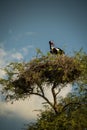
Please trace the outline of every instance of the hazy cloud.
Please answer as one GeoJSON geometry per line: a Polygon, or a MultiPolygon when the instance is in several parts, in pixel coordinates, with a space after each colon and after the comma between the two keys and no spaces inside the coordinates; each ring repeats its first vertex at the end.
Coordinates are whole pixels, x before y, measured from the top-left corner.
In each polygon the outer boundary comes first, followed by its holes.
{"type": "Polygon", "coordinates": [[[25,58],[29,53],[29,52],[33,47],[33,45],[29,44],[31,45],[27,45],[26,47],[23,47],[18,50],[17,51],[14,47],[12,50],[8,51],[3,48],[5,47],[1,48],[0,49],[0,77],[3,77],[5,74],[4,70],[1,68],[3,68],[8,64],[11,62],[16,61],[14,60],[19,61],[21,61],[25,59],[25,58]]]}
{"type": "MultiPolygon", "coordinates": [[[[7,53],[4,49],[0,48],[0,70],[2,66],[3,67],[6,63],[5,62],[5,58],[7,55],[7,53]]],[[[3,71],[0,72],[3,73],[3,71]]],[[[1,75],[1,74],[0,73],[0,75],[1,75]]]]}
{"type": "Polygon", "coordinates": [[[29,51],[34,48],[33,45],[26,45],[28,46],[24,47],[20,50],[21,52],[24,56],[29,54],[29,51]]]}
{"type": "Polygon", "coordinates": [[[10,51],[6,51],[5,49],[1,48],[0,49],[0,68],[7,64],[7,61],[10,62],[15,58],[15,59],[19,60],[23,58],[23,55],[19,52],[18,52],[14,49],[10,51]]]}
{"type": "MultiPolygon", "coordinates": [[[[22,118],[27,119],[35,119],[37,115],[38,111],[34,111],[36,110],[40,110],[42,108],[42,104],[44,101],[43,99],[38,97],[39,96],[33,96],[29,99],[27,99],[23,101],[24,100],[17,101],[12,104],[10,103],[0,102],[0,107],[1,105],[0,110],[0,115],[11,117],[13,117],[15,115],[22,118]]],[[[59,95],[60,96],[61,96],[65,97],[71,90],[71,85],[68,85],[67,87],[63,89],[59,95]]],[[[52,95],[50,89],[46,88],[46,95],[49,99],[50,100],[52,101],[53,99],[52,100],[52,95]]]]}
{"type": "Polygon", "coordinates": [[[29,32],[25,32],[25,35],[31,36],[36,34],[36,32],[32,32],[28,31],[29,32]]]}
{"type": "Polygon", "coordinates": [[[4,49],[0,48],[0,58],[4,58],[2,57],[6,56],[6,53],[4,49]]]}
{"type": "Polygon", "coordinates": [[[23,55],[21,53],[17,52],[15,53],[14,53],[10,56],[13,58],[19,60],[23,59],[23,55]]]}
{"type": "Polygon", "coordinates": [[[27,100],[22,101],[22,100],[14,102],[13,104],[10,103],[0,102],[0,107],[1,105],[0,110],[0,115],[2,116],[6,116],[10,118],[16,116],[16,117],[20,117],[26,119],[35,119],[37,115],[37,112],[33,110],[37,110],[41,108],[41,100],[40,102],[39,98],[35,97],[32,97],[31,100],[25,99],[27,100]]]}
{"type": "Polygon", "coordinates": [[[5,72],[3,69],[0,69],[0,78],[4,77],[6,73],[5,72]]]}
{"type": "Polygon", "coordinates": [[[16,34],[11,30],[10,29],[8,33],[11,35],[12,33],[12,36],[10,38],[13,40],[17,41],[17,42],[21,40],[21,39],[26,37],[29,36],[27,37],[34,36],[38,33],[34,32],[32,32],[30,31],[17,34],[16,34]]]}

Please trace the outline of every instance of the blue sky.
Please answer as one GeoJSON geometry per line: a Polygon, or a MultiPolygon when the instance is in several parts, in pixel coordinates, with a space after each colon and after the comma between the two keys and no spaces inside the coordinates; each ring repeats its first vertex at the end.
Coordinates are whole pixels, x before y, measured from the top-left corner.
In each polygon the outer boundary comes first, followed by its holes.
{"type": "MultiPolygon", "coordinates": [[[[45,52],[49,51],[48,40],[53,40],[57,46],[65,49],[66,53],[70,53],[70,51],[77,50],[82,47],[83,47],[86,52],[86,46],[87,36],[86,38],[87,30],[87,25],[86,27],[87,19],[87,13],[86,15],[87,9],[87,4],[86,0],[56,0],[52,1],[48,0],[21,0],[11,0],[5,1],[7,0],[1,0],[0,6],[0,41],[4,46],[5,50],[10,50],[14,48],[18,49],[23,47],[27,47],[28,45],[32,45],[33,48],[39,48],[44,52],[45,52]]],[[[31,48],[30,49],[29,55],[32,55],[31,48]]]]}
{"type": "MultiPolygon", "coordinates": [[[[36,48],[40,48],[43,52],[43,53],[47,53],[49,50],[49,43],[48,45],[49,40],[53,40],[57,47],[64,49],[65,53],[70,55],[74,50],[78,50],[77,51],[81,48],[86,52],[87,52],[87,0],[0,0],[0,68],[4,66],[8,63],[15,60],[20,61],[29,61],[36,54],[35,50],[36,48]]],[[[8,118],[8,129],[4,127],[3,123],[5,119],[3,114],[0,114],[1,116],[0,120],[2,121],[2,127],[0,122],[0,130],[8,130],[12,129],[10,127],[12,123],[11,122],[11,118],[9,118],[7,113],[8,113],[7,109],[13,113],[12,119],[13,117],[15,121],[16,120],[17,117],[20,123],[21,125],[22,123],[25,118],[23,114],[20,122],[20,118],[16,116],[16,119],[15,117],[14,111],[16,111],[17,112],[20,108],[20,102],[18,106],[19,109],[15,109],[16,104],[13,105],[13,112],[10,103],[7,108],[6,104],[3,104],[1,100],[2,109],[1,110],[6,113],[5,117],[6,115],[8,118]]],[[[27,109],[27,104],[23,103],[22,108],[25,113],[25,108],[23,108],[24,104],[25,105],[27,109]]],[[[28,115],[29,117],[25,120],[31,119],[32,116],[35,116],[33,115],[28,115]]],[[[5,75],[3,71],[1,71],[0,76],[1,76],[5,75]]],[[[15,130],[17,129],[18,130],[19,126],[16,125],[15,130]]],[[[31,103],[32,108],[33,110],[34,104],[31,103]]],[[[23,112],[20,112],[22,113],[18,115],[21,115],[23,112]]]]}

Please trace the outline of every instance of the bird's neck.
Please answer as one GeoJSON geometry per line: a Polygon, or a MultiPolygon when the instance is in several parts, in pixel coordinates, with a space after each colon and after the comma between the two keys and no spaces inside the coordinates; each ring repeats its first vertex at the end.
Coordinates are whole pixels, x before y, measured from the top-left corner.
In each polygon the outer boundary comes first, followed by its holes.
{"type": "Polygon", "coordinates": [[[50,45],[50,49],[53,49],[54,47],[54,45],[50,45]]]}
{"type": "Polygon", "coordinates": [[[51,49],[54,49],[54,46],[51,46],[51,49]]]}

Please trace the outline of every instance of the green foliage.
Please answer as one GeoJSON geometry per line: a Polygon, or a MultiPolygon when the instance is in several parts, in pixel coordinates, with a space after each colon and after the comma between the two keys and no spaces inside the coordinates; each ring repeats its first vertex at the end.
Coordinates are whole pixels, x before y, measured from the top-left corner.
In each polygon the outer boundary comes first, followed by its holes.
{"type": "Polygon", "coordinates": [[[29,125],[27,129],[28,130],[51,130],[49,129],[54,130],[82,130],[87,129],[87,122],[86,118],[87,120],[87,116],[86,113],[87,115],[86,105],[84,109],[80,108],[78,110],[74,111],[70,111],[70,115],[65,114],[67,113],[62,113],[61,115],[57,116],[55,116],[53,112],[46,111],[41,113],[41,117],[36,120],[38,121],[34,124],[33,122],[33,125],[29,125]]]}
{"type": "MultiPolygon", "coordinates": [[[[87,100],[86,98],[84,99],[82,94],[80,96],[76,94],[73,92],[63,99],[61,99],[61,103],[60,101],[58,108],[60,106],[62,111],[61,114],[57,115],[55,115],[54,111],[52,109],[46,108],[45,111],[41,111],[40,115],[39,115],[37,120],[36,123],[31,124],[30,123],[26,129],[29,130],[86,130],[87,128],[87,100]]],[[[79,90],[79,86],[77,86],[77,90],[80,95],[79,90]]],[[[86,91],[85,89],[80,92],[83,93],[83,91],[87,92],[86,91]]]]}
{"type": "Polygon", "coordinates": [[[51,107],[57,113],[59,113],[59,111],[57,107],[58,106],[58,102],[57,97],[59,93],[64,86],[66,86],[66,84],[71,83],[77,82],[81,84],[82,84],[84,79],[86,83],[87,81],[85,80],[87,76],[87,55],[84,53],[79,52],[74,55],[76,56],[71,57],[64,55],[54,55],[50,54],[44,55],[42,53],[38,48],[37,51],[37,57],[33,59],[27,63],[12,63],[10,64],[4,69],[7,75],[4,78],[0,79],[0,84],[4,85],[3,86],[3,88],[2,92],[6,94],[6,99],[18,100],[19,98],[23,98],[23,99],[32,95],[36,95],[42,97],[51,107]],[[50,87],[51,89],[52,94],[53,98],[53,101],[50,101],[45,95],[44,91],[45,87],[50,87]],[[57,93],[56,91],[57,89],[57,93]]]}
{"type": "Polygon", "coordinates": [[[6,99],[9,101],[10,100],[17,100],[20,98],[24,99],[27,97],[32,97],[30,96],[35,95],[39,96],[45,100],[46,102],[50,107],[44,111],[42,111],[36,123],[29,126],[28,130],[61,130],[83,130],[87,129],[87,120],[86,122],[87,116],[87,87],[87,54],[82,52],[81,50],[71,57],[64,55],[53,55],[48,53],[47,55],[43,55],[43,54],[38,48],[37,50],[37,54],[36,58],[33,59],[27,63],[12,63],[5,67],[6,76],[0,79],[0,84],[2,85],[3,89],[2,88],[2,93],[6,95],[6,99]],[[62,89],[62,88],[66,86],[68,84],[74,84],[73,93],[69,93],[67,97],[63,99],[61,98],[60,103],[58,100],[58,95],[62,89]],[[45,87],[49,87],[52,94],[53,99],[52,101],[46,97],[45,91],[45,87]]]}
{"type": "Polygon", "coordinates": [[[13,83],[13,82],[19,78],[22,72],[23,73],[25,69],[25,64],[23,63],[15,63],[17,62],[13,63],[14,62],[11,63],[4,68],[5,73],[6,73],[5,77],[0,79],[0,83],[3,87],[2,92],[3,93],[6,95],[6,99],[10,100],[11,98],[13,100],[15,96],[15,100],[19,99],[18,98],[17,94],[16,96],[14,89],[15,90],[13,83]]]}

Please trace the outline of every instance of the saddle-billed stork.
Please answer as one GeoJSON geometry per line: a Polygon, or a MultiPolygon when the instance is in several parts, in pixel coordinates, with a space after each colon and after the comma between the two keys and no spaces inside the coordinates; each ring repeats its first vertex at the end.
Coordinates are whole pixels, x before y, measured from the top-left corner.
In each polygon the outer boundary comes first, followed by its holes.
{"type": "Polygon", "coordinates": [[[50,53],[55,54],[60,54],[61,55],[66,53],[62,50],[63,49],[58,48],[57,49],[52,41],[49,41],[50,49],[50,53]]]}

